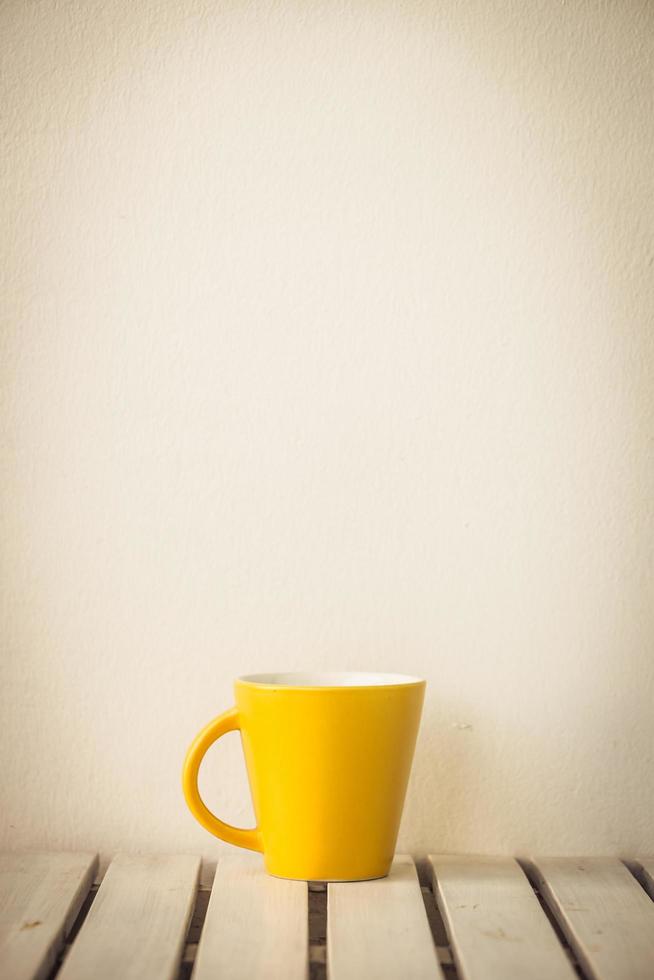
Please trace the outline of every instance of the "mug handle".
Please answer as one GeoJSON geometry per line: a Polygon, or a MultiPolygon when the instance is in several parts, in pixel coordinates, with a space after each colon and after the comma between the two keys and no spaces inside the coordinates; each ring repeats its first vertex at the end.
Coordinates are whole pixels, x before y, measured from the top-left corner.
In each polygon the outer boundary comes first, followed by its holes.
{"type": "Polygon", "coordinates": [[[183,790],[187,805],[195,818],[205,829],[220,839],[236,846],[256,851],[263,852],[261,833],[258,828],[246,829],[235,827],[219,819],[205,805],[200,795],[198,787],[198,774],[203,757],[211,745],[226,733],[241,729],[238,709],[233,707],[214,719],[201,730],[189,748],[184,763],[182,777],[183,790]]]}

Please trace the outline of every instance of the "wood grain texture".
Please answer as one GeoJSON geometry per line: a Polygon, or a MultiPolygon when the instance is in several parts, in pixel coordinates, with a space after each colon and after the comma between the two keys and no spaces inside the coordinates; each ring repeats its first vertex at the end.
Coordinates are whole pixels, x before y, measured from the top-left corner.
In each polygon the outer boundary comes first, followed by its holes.
{"type": "Polygon", "coordinates": [[[5,980],[40,980],[48,974],[90,888],[97,868],[97,855],[85,853],[32,854],[0,854],[0,976],[5,980]]]}
{"type": "Polygon", "coordinates": [[[222,859],[218,865],[196,958],[193,980],[256,980],[261,977],[273,980],[305,980],[308,974],[308,890],[306,882],[283,880],[266,874],[260,856],[241,855],[222,859]]]}
{"type": "Polygon", "coordinates": [[[540,858],[533,861],[534,872],[543,896],[567,937],[586,973],[595,980],[651,980],[654,976],[654,904],[624,865],[616,858],[575,859],[571,858],[540,858]]]}
{"type": "Polygon", "coordinates": [[[327,950],[328,975],[331,980],[359,980],[364,977],[380,980],[431,980],[442,976],[413,860],[408,856],[396,856],[388,877],[372,881],[328,884],[328,927],[327,950]]]}
{"type": "Polygon", "coordinates": [[[428,857],[433,873],[434,894],[446,927],[461,980],[504,980],[515,977],[524,980],[574,980],[576,974],[551,925],[521,868],[514,859],[438,855],[428,857]]]}
{"type": "Polygon", "coordinates": [[[87,917],[61,969],[58,980],[171,980],[177,974],[188,924],[194,903],[201,860],[193,856],[135,856],[119,855],[110,864],[87,917]]]}

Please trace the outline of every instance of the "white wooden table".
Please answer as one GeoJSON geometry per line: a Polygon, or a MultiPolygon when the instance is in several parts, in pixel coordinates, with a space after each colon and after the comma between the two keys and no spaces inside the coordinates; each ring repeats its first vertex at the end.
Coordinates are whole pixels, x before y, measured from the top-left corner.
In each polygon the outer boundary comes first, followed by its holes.
{"type": "Polygon", "coordinates": [[[514,859],[435,855],[421,864],[421,884],[412,858],[398,855],[388,879],[326,886],[268,878],[257,855],[235,855],[222,858],[211,889],[198,888],[200,860],[193,856],[117,856],[99,882],[97,855],[69,853],[0,855],[0,977],[4,980],[125,980],[259,980],[396,980],[513,980],[571,980],[579,976],[596,980],[654,980],[654,858],[625,863],[615,858],[537,858],[521,866],[514,859]]]}

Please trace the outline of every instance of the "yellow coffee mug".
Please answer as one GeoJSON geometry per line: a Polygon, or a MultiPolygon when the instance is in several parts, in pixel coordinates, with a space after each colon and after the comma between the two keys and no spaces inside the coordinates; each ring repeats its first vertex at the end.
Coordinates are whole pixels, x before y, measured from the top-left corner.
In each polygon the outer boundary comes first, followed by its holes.
{"type": "Polygon", "coordinates": [[[189,809],[203,827],[226,842],[263,853],[266,869],[272,875],[290,879],[333,881],[370,879],[385,876],[390,870],[419,726],[426,683],[419,678],[393,674],[340,673],[330,674],[286,673],[249,675],[235,680],[236,706],[214,719],[200,732],[187,752],[183,770],[183,789],[189,809]],[[221,735],[240,729],[257,825],[255,829],[238,829],[218,819],[203,803],[198,790],[198,771],[205,752],[221,735]]]}

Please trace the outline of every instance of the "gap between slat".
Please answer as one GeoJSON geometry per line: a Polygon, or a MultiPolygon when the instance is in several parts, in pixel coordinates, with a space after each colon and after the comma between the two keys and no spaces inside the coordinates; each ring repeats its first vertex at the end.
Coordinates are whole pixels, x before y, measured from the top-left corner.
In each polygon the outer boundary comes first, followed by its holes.
{"type": "Polygon", "coordinates": [[[559,943],[565,952],[577,974],[584,980],[585,975],[575,953],[552,910],[544,898],[539,888],[536,869],[527,859],[515,858],[523,871],[545,916],[548,920],[556,936],[559,943]]]}
{"type": "Polygon", "coordinates": [[[96,880],[87,894],[67,937],[64,944],[58,954],[47,980],[54,980],[61,968],[63,962],[86,918],[98,891],[100,882],[96,880]]]}
{"type": "Polygon", "coordinates": [[[326,961],[327,947],[327,886],[323,883],[315,883],[309,882],[308,887],[309,929],[309,980],[327,980],[327,965],[326,961]]]}
{"type": "Polygon", "coordinates": [[[446,980],[459,980],[459,976],[451,949],[446,928],[435,898],[431,885],[421,884],[421,891],[428,921],[435,947],[438,960],[446,980]]]}
{"type": "Polygon", "coordinates": [[[646,868],[643,863],[647,859],[638,860],[624,859],[623,857],[622,862],[650,899],[654,901],[654,873],[649,870],[650,864],[654,869],[654,859],[648,859],[646,868]]]}

